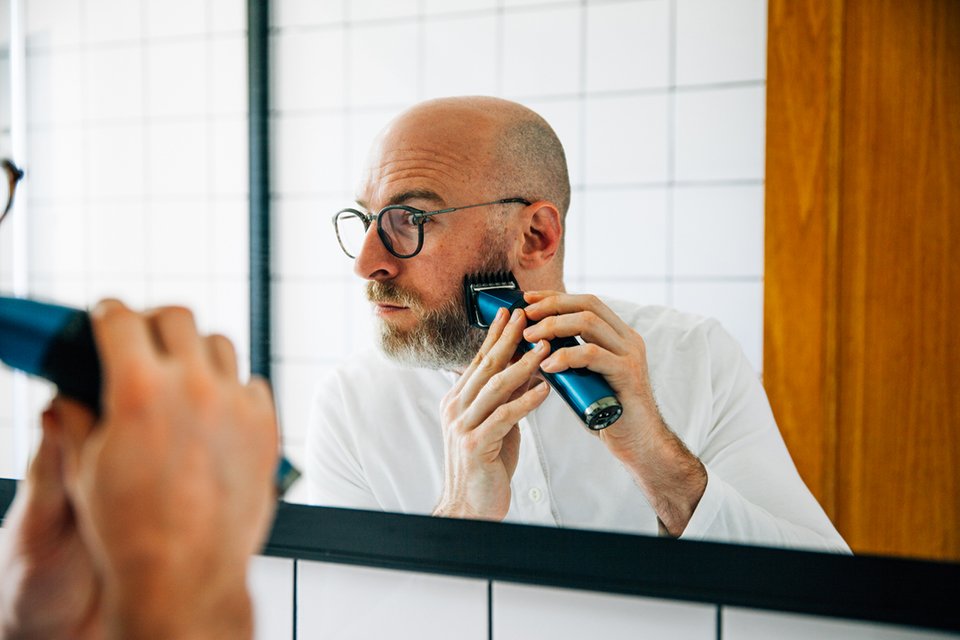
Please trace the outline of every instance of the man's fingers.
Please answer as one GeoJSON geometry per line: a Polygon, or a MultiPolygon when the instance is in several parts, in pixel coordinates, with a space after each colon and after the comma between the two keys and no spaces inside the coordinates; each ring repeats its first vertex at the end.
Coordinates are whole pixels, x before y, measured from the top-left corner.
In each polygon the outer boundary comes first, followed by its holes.
{"type": "Polygon", "coordinates": [[[458,379],[451,390],[451,393],[457,394],[471,377],[473,373],[489,352],[500,336],[509,316],[505,308],[500,308],[489,328],[486,336],[478,352],[467,368],[458,379]]]}
{"type": "Polygon", "coordinates": [[[224,336],[217,334],[208,336],[204,340],[204,345],[212,365],[213,370],[232,380],[238,379],[239,372],[238,368],[236,351],[232,342],[224,336]]]}
{"type": "Polygon", "coordinates": [[[137,367],[156,360],[156,350],[148,325],[142,316],[134,312],[117,300],[107,299],[97,304],[90,314],[93,332],[96,340],[98,353],[103,369],[105,379],[116,373],[118,380],[123,378],[125,368],[132,366],[137,367]]]}
{"type": "Polygon", "coordinates": [[[622,337],[604,320],[591,311],[583,311],[555,316],[549,316],[524,330],[524,338],[532,342],[543,339],[550,340],[559,337],[581,336],[586,342],[594,343],[614,353],[621,354],[627,353],[627,348],[622,337]]]}
{"type": "Polygon", "coordinates": [[[548,397],[549,385],[545,384],[540,384],[529,389],[518,398],[510,402],[500,405],[477,428],[474,435],[481,444],[481,446],[501,441],[505,438],[519,421],[539,406],[548,397]]]}
{"type": "Polygon", "coordinates": [[[573,347],[566,347],[555,352],[541,364],[541,368],[548,373],[555,373],[571,368],[585,368],[605,376],[618,373],[623,370],[622,359],[618,365],[618,357],[595,344],[589,343],[573,347]]]}
{"type": "Polygon", "coordinates": [[[153,332],[162,351],[173,356],[191,359],[200,358],[203,351],[203,342],[198,332],[193,314],[188,308],[171,306],[153,310],[147,313],[147,320],[153,332]]]}
{"type": "Polygon", "coordinates": [[[511,315],[499,337],[486,354],[478,363],[463,386],[460,396],[467,402],[471,402],[492,377],[504,369],[510,362],[516,352],[525,324],[525,316],[522,309],[516,309],[511,315]]]}
{"type": "Polygon", "coordinates": [[[590,311],[610,325],[619,335],[626,337],[633,330],[596,296],[592,295],[576,295],[553,292],[533,292],[525,297],[528,301],[533,300],[525,309],[528,319],[538,322],[547,317],[585,311],[590,311]]]}
{"type": "Polygon", "coordinates": [[[468,428],[481,423],[492,413],[502,406],[511,402],[511,398],[516,395],[517,390],[528,385],[532,376],[536,373],[541,363],[549,354],[549,344],[543,341],[537,344],[537,348],[526,353],[520,360],[488,379],[485,385],[477,395],[464,414],[462,422],[468,428]]]}

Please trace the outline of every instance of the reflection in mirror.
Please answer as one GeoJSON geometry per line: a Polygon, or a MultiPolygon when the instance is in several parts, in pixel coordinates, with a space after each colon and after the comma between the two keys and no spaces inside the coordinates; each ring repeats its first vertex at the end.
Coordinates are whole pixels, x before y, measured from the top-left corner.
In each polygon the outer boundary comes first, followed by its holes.
{"type": "MultiPolygon", "coordinates": [[[[303,448],[309,479],[298,498],[318,504],[845,551],[846,547],[797,474],[782,443],[758,378],[761,356],[765,3],[626,3],[397,16],[389,25],[352,16],[333,24],[303,23],[307,16],[281,15],[274,40],[277,260],[278,392],[288,431],[303,448]],[[499,377],[499,393],[488,384],[513,352],[519,329],[495,327],[483,367],[470,365],[485,334],[467,329],[461,284],[464,274],[512,269],[521,288],[595,294],[601,304],[563,296],[546,298],[530,319],[563,314],[540,324],[531,340],[579,334],[602,349],[568,351],[577,363],[604,373],[625,407],[623,417],[606,431],[590,433],[554,391],[524,390],[542,356],[532,353],[499,377]],[[422,228],[396,229],[379,216],[348,258],[339,244],[330,218],[347,206],[375,216],[385,206],[401,204],[426,212],[487,202],[516,197],[531,202],[477,207],[426,218],[422,228]],[[448,101],[403,111],[425,99],[457,94],[502,96],[511,100],[448,101]],[[567,44],[549,56],[540,54],[535,35],[547,31],[567,44]],[[422,47],[396,48],[392,43],[417,41],[422,47]],[[719,20],[729,28],[702,30],[719,20]],[[303,57],[328,64],[302,65],[303,57]]],[[[565,369],[562,351],[545,368],[565,369]]]]}

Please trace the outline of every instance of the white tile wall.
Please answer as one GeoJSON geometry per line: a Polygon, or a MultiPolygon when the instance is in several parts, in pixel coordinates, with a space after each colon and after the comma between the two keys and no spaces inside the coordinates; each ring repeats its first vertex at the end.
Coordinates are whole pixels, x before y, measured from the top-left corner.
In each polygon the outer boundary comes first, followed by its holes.
{"type": "Polygon", "coordinates": [[[670,42],[669,15],[670,9],[668,0],[653,0],[644,2],[630,2],[588,5],[586,13],[587,28],[586,87],[588,91],[618,91],[668,86],[670,82],[670,42]],[[624,25],[631,25],[631,37],[617,37],[624,25]]]}
{"type": "Polygon", "coordinates": [[[421,34],[417,23],[407,20],[385,23],[359,24],[347,31],[347,55],[348,101],[350,105],[361,107],[391,105],[404,105],[415,100],[418,94],[420,74],[418,70],[421,63],[419,41],[421,34]]]}
{"type": "Polygon", "coordinates": [[[583,239],[585,265],[584,274],[587,279],[616,279],[630,281],[639,277],[664,277],[667,272],[667,247],[663,240],[666,234],[667,192],[665,188],[597,189],[586,193],[584,214],[585,224],[583,239]]]}
{"type": "Polygon", "coordinates": [[[756,80],[765,77],[767,1],[763,0],[676,0],[676,64],[677,84],[684,85],[756,80]]]}
{"type": "Polygon", "coordinates": [[[345,98],[344,31],[329,29],[319,33],[314,31],[290,33],[283,37],[271,39],[275,72],[272,76],[272,98],[275,104],[286,110],[312,109],[343,106],[345,98]]]}
{"type": "Polygon", "coordinates": [[[125,2],[119,3],[112,0],[84,0],[83,11],[84,19],[83,23],[85,42],[92,43],[132,40],[138,40],[142,37],[143,29],[142,7],[140,2],[125,2]]]}
{"type": "Polygon", "coordinates": [[[585,131],[586,142],[585,165],[585,181],[588,186],[613,184],[650,183],[665,183],[669,176],[669,125],[668,98],[665,94],[622,97],[599,97],[587,99],[585,131]]]}
{"type": "Polygon", "coordinates": [[[476,11],[480,10],[493,9],[499,5],[498,0],[423,0],[423,10],[426,15],[431,15],[460,12],[476,11]]]}
{"type": "MultiPolygon", "coordinates": [[[[569,288],[716,315],[743,345],[752,364],[759,369],[762,359],[762,215],[766,16],[766,0],[427,0],[312,3],[301,0],[278,0],[274,4],[273,176],[275,189],[276,367],[285,421],[306,421],[304,394],[313,371],[324,371],[348,352],[372,342],[372,322],[350,262],[339,254],[328,219],[338,209],[350,205],[371,140],[387,121],[404,108],[420,100],[446,95],[487,94],[521,100],[552,122],[565,147],[574,191],[567,222],[566,277],[569,288]],[[333,299],[345,305],[337,318],[322,317],[320,302],[333,299]]],[[[286,449],[301,446],[302,426],[296,426],[286,449]]]]}
{"type": "MultiPolygon", "coordinates": [[[[509,12],[503,17],[503,57],[502,61],[503,91],[507,96],[518,98],[559,94],[577,93],[581,87],[582,45],[581,8],[574,6],[552,7],[537,10],[509,12]],[[551,42],[559,43],[546,53],[545,44],[551,42]]],[[[480,55],[487,55],[486,51],[481,50],[480,55]]]]}
{"type": "Polygon", "coordinates": [[[336,1],[320,2],[313,0],[275,0],[271,4],[272,13],[271,23],[279,27],[295,27],[312,26],[337,22],[344,20],[344,9],[345,3],[336,1]]]}
{"type": "Polygon", "coordinates": [[[765,91],[763,86],[742,87],[678,92],[676,99],[675,115],[676,121],[675,176],[678,181],[762,180],[764,173],[765,91]]]}
{"type": "MultiPolygon", "coordinates": [[[[28,58],[26,70],[27,76],[36,80],[28,86],[28,100],[32,108],[27,111],[26,116],[28,125],[79,123],[84,116],[82,85],[84,70],[84,59],[73,51],[59,52],[49,50],[35,52],[28,58]]],[[[4,109],[8,110],[10,106],[5,104],[4,109]]]]}
{"type": "Polygon", "coordinates": [[[302,561],[298,561],[298,637],[334,640],[399,637],[445,640],[454,636],[460,640],[479,640],[488,638],[487,625],[487,582],[483,581],[302,561]]]}
{"type": "MultiPolygon", "coordinates": [[[[78,116],[84,113],[88,119],[108,121],[122,119],[137,119],[142,117],[144,104],[142,80],[143,54],[142,48],[137,44],[125,44],[93,49],[75,58],[84,62],[84,74],[68,85],[76,84],[78,93],[82,90],[86,103],[84,112],[77,109],[78,116]],[[125,82],[117,82],[117,78],[124,78],[125,82]]],[[[39,104],[44,104],[50,97],[39,94],[34,97],[39,104]]],[[[38,70],[37,79],[42,88],[42,70],[38,70]]]]}
{"type": "Polygon", "coordinates": [[[156,37],[177,36],[196,36],[205,34],[207,30],[207,15],[208,3],[194,0],[142,0],[145,17],[145,31],[148,36],[156,37]]]}
{"type": "Polygon", "coordinates": [[[805,640],[812,637],[821,640],[942,640],[956,638],[956,634],[915,629],[900,626],[825,618],[804,615],[770,612],[724,607],[722,617],[722,637],[726,640],[766,640],[770,638],[781,640],[805,640]]]}
{"type": "Polygon", "coordinates": [[[678,640],[714,640],[716,636],[716,607],[712,605],[682,603],[663,600],[501,583],[494,582],[493,587],[493,637],[497,640],[579,640],[583,638],[628,639],[651,637],[663,637],[678,640]]]}
{"type": "Polygon", "coordinates": [[[260,556],[254,556],[250,561],[248,573],[248,585],[253,603],[255,628],[254,633],[255,640],[287,640],[293,637],[294,623],[293,617],[294,609],[294,559],[260,556]]]}
{"type": "Polygon", "coordinates": [[[751,186],[727,185],[714,187],[694,187],[678,188],[674,193],[673,269],[678,277],[755,277],[762,272],[764,239],[763,186],[751,186]]]}
{"type": "Polygon", "coordinates": [[[490,52],[490,45],[497,40],[497,17],[493,14],[476,16],[456,16],[448,18],[431,20],[424,25],[422,43],[424,54],[423,67],[424,97],[429,98],[451,95],[487,95],[496,93],[498,88],[497,57],[490,52]]]}
{"type": "Polygon", "coordinates": [[[418,13],[419,5],[419,0],[350,0],[346,5],[348,19],[356,21],[375,20],[387,20],[414,16],[418,13]]]}
{"type": "MultiPolygon", "coordinates": [[[[0,422],[0,440],[4,445],[0,450],[0,478],[8,478],[19,477],[19,465],[16,464],[15,456],[13,427],[10,421],[0,422]]],[[[0,393],[5,393],[4,397],[9,397],[10,391],[0,385],[0,393]]]]}

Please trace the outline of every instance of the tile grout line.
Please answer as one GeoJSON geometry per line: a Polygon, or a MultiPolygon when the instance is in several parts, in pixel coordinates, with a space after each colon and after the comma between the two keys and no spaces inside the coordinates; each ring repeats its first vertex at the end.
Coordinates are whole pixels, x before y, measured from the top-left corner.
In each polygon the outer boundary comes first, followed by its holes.
{"type": "Polygon", "coordinates": [[[292,596],[292,640],[297,640],[299,627],[298,620],[299,613],[298,608],[299,601],[298,588],[298,578],[299,560],[295,559],[293,560],[292,579],[292,588],[293,592],[292,596]]]}
{"type": "Polygon", "coordinates": [[[487,636],[488,640],[493,640],[493,581],[488,579],[487,584],[487,636]]]}
{"type": "MultiPolygon", "coordinates": [[[[589,14],[586,0],[581,1],[581,20],[580,35],[581,39],[578,101],[578,112],[580,119],[578,134],[579,155],[578,179],[581,185],[586,184],[588,154],[587,153],[588,135],[587,128],[588,114],[587,79],[587,48],[589,44],[589,14]]],[[[579,216],[578,225],[578,239],[579,243],[577,273],[575,289],[583,289],[586,283],[586,257],[587,213],[582,210],[579,216]]],[[[584,188],[580,195],[580,206],[585,210],[589,189],[584,188]]]]}

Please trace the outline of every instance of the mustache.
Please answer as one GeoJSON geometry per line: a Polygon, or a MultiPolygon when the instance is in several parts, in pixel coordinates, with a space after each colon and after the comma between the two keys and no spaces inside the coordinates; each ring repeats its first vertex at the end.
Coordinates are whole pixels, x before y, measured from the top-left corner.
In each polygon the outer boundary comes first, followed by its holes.
{"type": "Polygon", "coordinates": [[[372,303],[388,304],[407,307],[414,309],[420,309],[422,306],[422,301],[420,296],[414,292],[399,286],[392,282],[388,281],[383,282],[371,281],[366,284],[366,295],[368,300],[372,303]]]}

